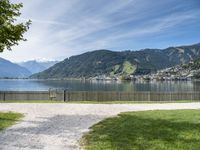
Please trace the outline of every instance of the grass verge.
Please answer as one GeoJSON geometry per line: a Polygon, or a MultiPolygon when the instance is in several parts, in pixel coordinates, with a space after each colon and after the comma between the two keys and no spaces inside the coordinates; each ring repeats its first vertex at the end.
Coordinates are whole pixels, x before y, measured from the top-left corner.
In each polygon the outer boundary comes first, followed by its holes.
{"type": "Polygon", "coordinates": [[[153,150],[157,149],[162,150],[186,150],[190,149],[195,150],[200,150],[200,110],[171,110],[169,111],[154,111],[132,112],[123,113],[115,117],[106,119],[95,125],[91,128],[90,132],[84,135],[82,142],[83,146],[86,150],[122,150],[146,150],[144,149],[153,150]]]}
{"type": "Polygon", "coordinates": [[[8,112],[10,113],[4,113],[0,112],[0,131],[12,125],[13,125],[23,117],[23,114],[17,113],[8,112]]]}

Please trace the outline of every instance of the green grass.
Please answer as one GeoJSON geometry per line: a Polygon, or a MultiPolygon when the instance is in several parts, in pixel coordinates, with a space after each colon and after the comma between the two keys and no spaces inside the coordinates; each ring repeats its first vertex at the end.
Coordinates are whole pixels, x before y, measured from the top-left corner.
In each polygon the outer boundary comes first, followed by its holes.
{"type": "Polygon", "coordinates": [[[18,121],[23,117],[23,114],[17,113],[8,112],[10,113],[4,113],[0,112],[0,131],[14,124],[18,121]]]}
{"type": "Polygon", "coordinates": [[[135,72],[136,69],[137,68],[128,61],[125,61],[123,65],[123,71],[122,72],[127,75],[129,75],[135,72]]]}
{"type": "Polygon", "coordinates": [[[110,72],[110,76],[114,76],[118,71],[120,69],[120,65],[115,65],[112,72],[110,72]]]}
{"type": "Polygon", "coordinates": [[[107,119],[95,125],[91,128],[90,132],[85,135],[82,140],[83,147],[87,150],[150,150],[200,150],[200,110],[171,110],[169,111],[154,111],[132,112],[122,113],[116,117],[107,119]]]}

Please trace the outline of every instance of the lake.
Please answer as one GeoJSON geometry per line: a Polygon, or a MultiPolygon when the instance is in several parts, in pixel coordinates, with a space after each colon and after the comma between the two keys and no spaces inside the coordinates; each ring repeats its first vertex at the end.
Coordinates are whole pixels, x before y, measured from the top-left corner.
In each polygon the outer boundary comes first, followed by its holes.
{"type": "Polygon", "coordinates": [[[190,82],[181,81],[177,82],[147,82],[145,83],[131,82],[101,81],[91,81],[69,80],[32,80],[26,79],[28,80],[16,79],[1,79],[0,82],[0,91],[45,91],[50,89],[48,88],[63,89],[67,89],[71,91],[128,91],[160,91],[167,92],[172,91],[200,91],[200,82],[195,81],[195,82],[190,81],[190,82]]]}

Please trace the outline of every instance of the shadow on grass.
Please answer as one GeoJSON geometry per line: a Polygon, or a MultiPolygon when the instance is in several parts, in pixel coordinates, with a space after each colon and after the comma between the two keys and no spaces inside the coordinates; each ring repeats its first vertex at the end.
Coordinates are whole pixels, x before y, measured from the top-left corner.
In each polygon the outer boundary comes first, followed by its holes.
{"type": "Polygon", "coordinates": [[[90,132],[84,136],[84,141],[86,149],[93,150],[91,149],[121,150],[121,149],[125,150],[142,149],[140,150],[151,149],[181,149],[186,150],[190,149],[195,150],[200,150],[200,116],[199,118],[200,113],[192,113],[189,111],[179,111],[172,111],[168,117],[166,111],[155,111],[143,112],[127,113],[123,113],[116,117],[107,119],[99,123],[92,127],[90,132]],[[192,120],[189,119],[191,116],[192,120]],[[198,116],[193,116],[197,114],[198,116]],[[195,119],[192,117],[196,117],[195,119]]]}

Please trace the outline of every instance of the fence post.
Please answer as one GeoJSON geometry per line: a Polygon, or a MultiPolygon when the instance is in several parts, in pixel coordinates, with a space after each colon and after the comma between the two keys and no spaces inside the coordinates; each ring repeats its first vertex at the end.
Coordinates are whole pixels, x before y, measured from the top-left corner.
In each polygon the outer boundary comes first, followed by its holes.
{"type": "Polygon", "coordinates": [[[118,92],[118,98],[120,102],[121,100],[121,92],[118,92]]]}
{"type": "Polygon", "coordinates": [[[171,91],[169,92],[170,96],[170,101],[172,101],[172,92],[171,91]]]}
{"type": "Polygon", "coordinates": [[[3,99],[5,102],[5,91],[3,95],[3,99]]]}
{"type": "Polygon", "coordinates": [[[52,100],[51,95],[51,88],[49,88],[49,100],[52,100]]]}
{"type": "Polygon", "coordinates": [[[152,93],[148,92],[148,100],[150,103],[151,99],[150,94],[152,93]]]}
{"type": "Polygon", "coordinates": [[[64,102],[66,102],[66,90],[64,90],[64,102]]]}

